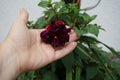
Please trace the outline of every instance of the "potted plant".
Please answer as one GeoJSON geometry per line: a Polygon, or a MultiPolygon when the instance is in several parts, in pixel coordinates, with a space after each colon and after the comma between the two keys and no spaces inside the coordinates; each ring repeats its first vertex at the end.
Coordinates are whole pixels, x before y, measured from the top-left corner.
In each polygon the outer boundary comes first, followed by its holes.
{"type": "Polygon", "coordinates": [[[97,39],[100,30],[104,30],[102,27],[95,23],[90,23],[97,17],[96,15],[90,16],[87,12],[86,10],[91,8],[80,9],[81,0],[62,0],[58,2],[52,2],[52,0],[41,0],[41,2],[37,5],[44,8],[45,8],[44,15],[39,17],[38,20],[34,23],[33,21],[29,21],[28,24],[28,28],[37,29],[45,28],[48,25],[53,21],[55,22],[58,20],[62,21],[66,25],[67,25],[76,32],[79,37],[77,41],[77,46],[73,52],[59,60],[52,63],[42,68],[37,70],[24,73],[20,75],[17,79],[18,80],[120,80],[120,63],[115,61],[114,62],[114,57],[119,59],[120,58],[120,54],[111,47],[102,42],[97,39]],[[110,52],[108,52],[102,49],[102,47],[98,46],[101,44],[105,46],[105,47],[109,49],[110,52]]]}

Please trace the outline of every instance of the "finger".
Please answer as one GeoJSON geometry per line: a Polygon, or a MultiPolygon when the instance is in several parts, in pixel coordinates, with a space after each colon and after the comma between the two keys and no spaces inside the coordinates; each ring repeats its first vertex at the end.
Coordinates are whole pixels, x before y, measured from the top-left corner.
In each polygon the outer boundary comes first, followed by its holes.
{"type": "Polygon", "coordinates": [[[20,15],[19,19],[25,23],[26,24],[27,24],[29,15],[27,11],[23,8],[21,8],[20,11],[20,15]]]}
{"type": "Polygon", "coordinates": [[[69,32],[70,38],[69,42],[72,42],[78,39],[78,35],[73,31],[75,30],[71,30],[70,34],[69,32]]]}
{"type": "Polygon", "coordinates": [[[56,59],[55,57],[56,60],[61,58],[68,54],[72,51],[73,51],[77,44],[76,42],[72,42],[70,43],[61,49],[56,51],[56,59]]]}
{"type": "MultiPolygon", "coordinates": [[[[75,31],[72,29],[71,30],[70,34],[69,32],[70,38],[69,42],[72,42],[78,39],[79,38],[75,31]]],[[[70,28],[70,27],[66,25],[66,28],[70,28]]]]}

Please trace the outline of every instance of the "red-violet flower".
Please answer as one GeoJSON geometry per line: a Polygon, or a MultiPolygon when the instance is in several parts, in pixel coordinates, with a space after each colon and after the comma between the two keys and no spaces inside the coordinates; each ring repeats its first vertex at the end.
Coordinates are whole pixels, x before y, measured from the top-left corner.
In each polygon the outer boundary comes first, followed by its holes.
{"type": "Polygon", "coordinates": [[[69,41],[69,34],[68,33],[72,30],[70,28],[66,28],[64,22],[60,21],[62,20],[57,20],[56,22],[52,22],[48,25],[46,27],[44,31],[42,32],[41,32],[40,36],[43,42],[48,43],[46,44],[50,44],[54,47],[60,47],[65,45],[65,43],[69,41]]]}

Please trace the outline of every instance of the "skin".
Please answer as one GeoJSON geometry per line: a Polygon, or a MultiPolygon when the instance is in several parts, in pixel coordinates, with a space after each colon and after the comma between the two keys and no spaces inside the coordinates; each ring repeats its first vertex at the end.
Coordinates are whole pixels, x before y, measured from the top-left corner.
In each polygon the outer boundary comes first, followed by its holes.
{"type": "Polygon", "coordinates": [[[31,29],[29,30],[26,26],[28,19],[28,14],[26,10],[22,8],[21,10],[20,8],[20,16],[16,19],[11,28],[6,38],[2,43],[1,41],[0,48],[0,80],[13,80],[20,74],[26,71],[33,70],[40,68],[54,61],[59,59],[68,54],[76,47],[76,42],[74,41],[78,38],[77,37],[76,33],[72,30],[70,34],[70,40],[66,45],[59,49],[54,49],[52,46],[41,41],[40,36],[40,32],[44,31],[42,30],[44,29],[31,29]]]}

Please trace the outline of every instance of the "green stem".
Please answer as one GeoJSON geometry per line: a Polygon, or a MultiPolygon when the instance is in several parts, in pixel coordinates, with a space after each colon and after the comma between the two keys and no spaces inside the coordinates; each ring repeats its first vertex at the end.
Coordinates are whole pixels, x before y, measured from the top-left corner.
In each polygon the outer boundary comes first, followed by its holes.
{"type": "MultiPolygon", "coordinates": [[[[57,20],[59,19],[58,15],[55,8],[52,6],[52,10],[53,10],[56,16],[57,20]]],[[[52,4],[53,6],[53,3],[52,4]]]]}
{"type": "Polygon", "coordinates": [[[76,66],[76,71],[75,80],[80,80],[81,78],[81,74],[82,70],[80,66],[76,66]]]}
{"type": "Polygon", "coordinates": [[[34,80],[35,71],[32,71],[31,74],[32,77],[31,80],[34,80]]]}
{"type": "Polygon", "coordinates": [[[85,54],[89,59],[93,60],[93,58],[89,55],[88,54],[88,53],[83,50],[83,49],[78,46],[77,47],[83,54],[84,52],[84,56],[85,54]]]}
{"type": "MultiPolygon", "coordinates": [[[[77,0],[77,5],[79,10],[81,6],[81,0],[77,0]]],[[[72,28],[73,29],[77,21],[77,18],[74,19],[71,29],[72,28]]]]}
{"type": "Polygon", "coordinates": [[[81,0],[77,0],[77,5],[79,10],[81,6],[81,0]]]}
{"type": "Polygon", "coordinates": [[[68,70],[67,68],[66,73],[66,80],[72,80],[72,69],[68,70]]]}
{"type": "Polygon", "coordinates": [[[76,18],[73,23],[71,27],[73,29],[76,23],[77,19],[78,18],[76,18]]]}

